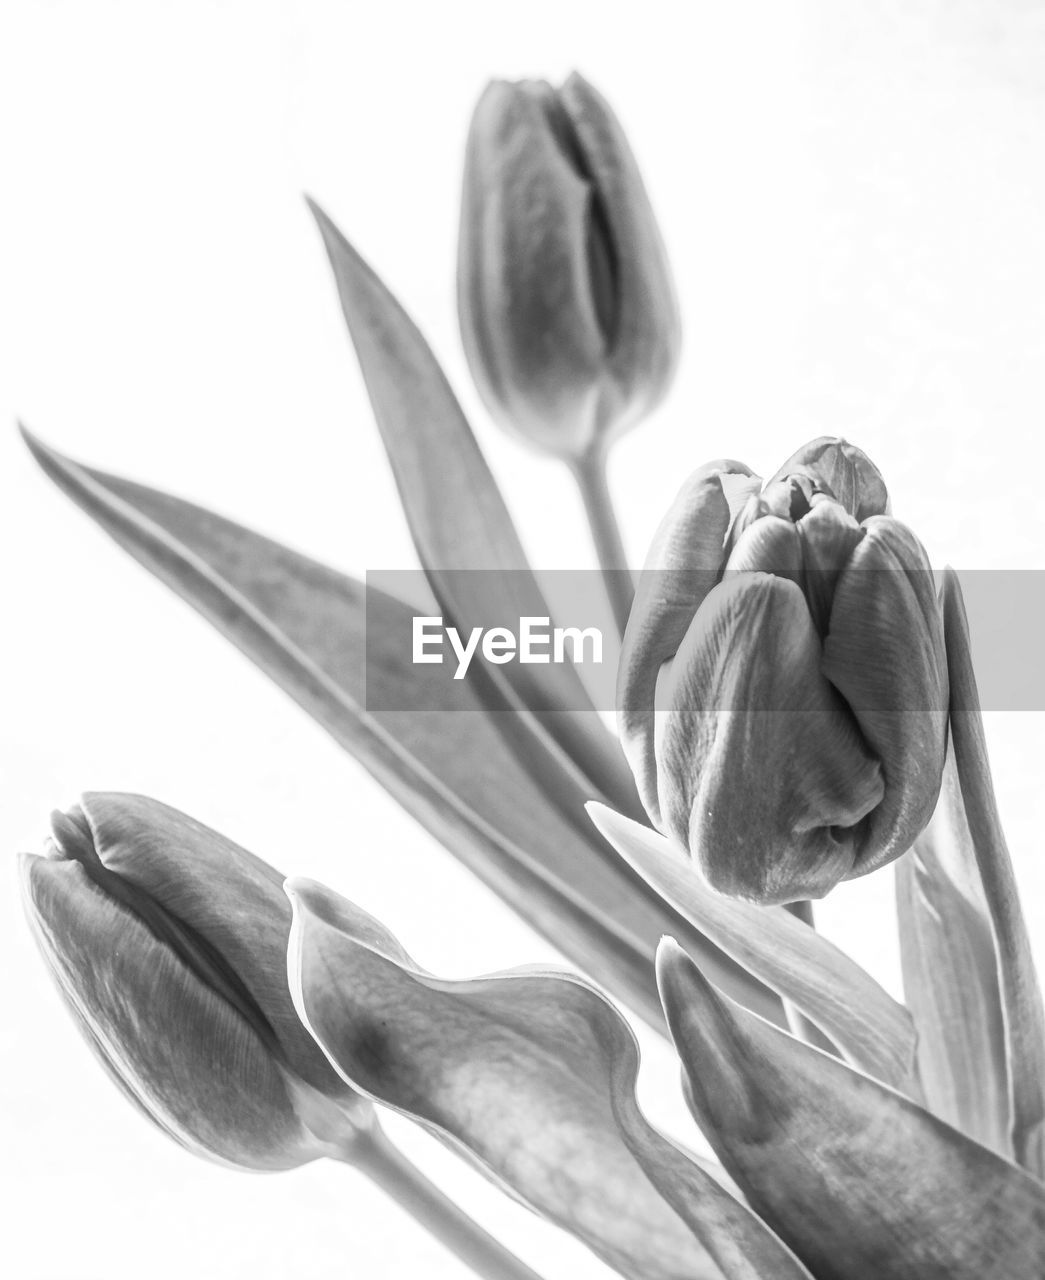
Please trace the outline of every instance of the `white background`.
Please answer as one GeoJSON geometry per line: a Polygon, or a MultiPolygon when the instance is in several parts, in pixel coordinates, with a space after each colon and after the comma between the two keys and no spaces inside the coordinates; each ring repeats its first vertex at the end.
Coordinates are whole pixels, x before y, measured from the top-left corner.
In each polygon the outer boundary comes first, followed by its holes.
{"type": "MultiPolygon", "coordinates": [[[[538,567],[585,567],[594,563],[568,477],[492,429],[466,379],[452,303],[461,144],[472,104],[489,76],[587,74],[615,103],[643,165],[675,266],[686,323],[685,363],[669,403],[615,452],[612,479],[635,561],[685,472],[722,453],[771,470],[806,437],[840,432],[868,449],[889,479],[896,512],[919,532],[937,565],[1045,568],[1040,472],[1045,401],[1045,6],[1016,0],[871,4],[852,0],[600,3],[210,4],[8,3],[0,20],[0,534],[4,579],[0,848],[39,848],[49,810],[88,788],[145,791],[193,813],[285,869],[324,879],[386,920],[424,964],[453,977],[553,955],[391,803],[366,775],[209,627],[123,555],[40,476],[13,436],[15,414],[69,454],[192,498],[355,573],[416,563],[302,192],[315,194],[400,296],[432,341],[471,415],[538,567]]],[[[281,1177],[243,1177],[194,1160],[152,1131],[122,1101],[73,1032],[31,946],[10,869],[0,881],[5,1257],[24,1280],[126,1280],[131,1277],[456,1276],[460,1267],[349,1170],[319,1165],[281,1177]]],[[[998,789],[1039,958],[1045,962],[1043,723],[1039,715],[989,717],[998,789]]],[[[395,1125],[395,1134],[548,1277],[607,1275],[586,1253],[463,1172],[452,1158],[395,1125]]],[[[895,988],[889,872],[841,889],[820,912],[824,927],[895,988]]],[[[692,1142],[669,1055],[647,1035],[646,1102],[692,1142]]]]}

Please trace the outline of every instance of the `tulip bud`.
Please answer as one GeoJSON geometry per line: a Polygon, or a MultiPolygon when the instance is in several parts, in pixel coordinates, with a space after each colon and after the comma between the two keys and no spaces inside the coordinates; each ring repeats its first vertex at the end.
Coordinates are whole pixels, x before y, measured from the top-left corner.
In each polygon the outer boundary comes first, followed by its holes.
{"type": "Polygon", "coordinates": [[[842,440],[822,438],[804,447],[766,484],[741,464],[721,461],[699,470],[687,481],[655,537],[624,638],[618,686],[621,735],[645,805],[653,822],[691,852],[714,889],[761,903],[821,897],[839,881],[865,874],[904,853],[927,824],[939,796],[946,744],[948,687],[941,615],[926,554],[912,532],[888,514],[885,483],[866,455],[842,440]]]}
{"type": "Polygon", "coordinates": [[[131,795],[89,794],[78,809],[54,816],[54,843],[48,857],[23,855],[26,909],[43,955],[80,1029],[122,1091],[163,1130],[193,1152],[236,1167],[257,1170],[287,1169],[327,1154],[343,1155],[372,1125],[373,1107],[341,1081],[296,1016],[288,987],[286,957],[292,912],[277,871],[191,818],[153,800],[131,795]]]}
{"type": "Polygon", "coordinates": [[[458,272],[458,300],[465,351],[478,389],[494,417],[529,443],[574,463],[596,451],[648,413],[665,394],[676,367],[680,341],[678,312],[665,251],[636,163],[620,125],[605,100],[576,73],[557,90],[544,81],[492,82],[475,109],[466,152],[458,272]]]}

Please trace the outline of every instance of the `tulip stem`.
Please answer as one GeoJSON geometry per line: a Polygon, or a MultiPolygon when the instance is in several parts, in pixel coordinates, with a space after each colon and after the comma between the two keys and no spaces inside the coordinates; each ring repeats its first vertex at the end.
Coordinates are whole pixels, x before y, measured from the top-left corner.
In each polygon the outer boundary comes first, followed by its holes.
{"type": "Polygon", "coordinates": [[[487,1280],[541,1280],[540,1276],[520,1260],[464,1212],[429,1180],[387,1137],[382,1130],[376,1129],[363,1144],[354,1146],[346,1161],[358,1168],[477,1275],[487,1280]]]}
{"type": "Polygon", "coordinates": [[[627,563],[626,554],[607,481],[606,449],[595,448],[571,465],[581,493],[607,591],[619,634],[623,637],[634,595],[634,580],[627,563]]]}

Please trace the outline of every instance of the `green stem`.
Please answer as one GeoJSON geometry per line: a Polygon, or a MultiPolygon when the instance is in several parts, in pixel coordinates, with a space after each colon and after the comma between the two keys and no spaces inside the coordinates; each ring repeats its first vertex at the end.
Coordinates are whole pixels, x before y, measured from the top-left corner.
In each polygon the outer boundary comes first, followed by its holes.
{"type": "Polygon", "coordinates": [[[476,1274],[487,1280],[541,1280],[540,1276],[517,1258],[466,1214],[393,1145],[381,1129],[376,1129],[363,1140],[356,1140],[345,1160],[367,1176],[476,1274]]]}
{"type": "Polygon", "coordinates": [[[605,450],[597,448],[572,464],[572,469],[581,493],[607,591],[619,633],[623,636],[634,597],[634,585],[607,482],[605,450]]]}

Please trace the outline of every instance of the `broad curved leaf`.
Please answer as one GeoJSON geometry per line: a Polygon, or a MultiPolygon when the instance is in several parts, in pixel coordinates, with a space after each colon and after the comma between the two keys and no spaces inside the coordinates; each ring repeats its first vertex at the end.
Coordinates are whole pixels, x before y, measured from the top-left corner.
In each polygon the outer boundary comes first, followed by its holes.
{"type": "Polygon", "coordinates": [[[691,1106],[706,1136],[755,1209],[799,1255],[819,1280],[978,1280],[990,1275],[1012,1280],[1039,1280],[1045,1272],[1045,1187],[1016,1166],[968,1138],[903,1096],[769,1025],[721,998],[679,946],[666,940],[657,962],[667,1017],[688,1077],[691,1106]]]}
{"type": "Polygon", "coordinates": [[[794,1280],[807,1275],[762,1223],[707,1171],[652,1129],[640,1114],[633,1094],[639,1057],[631,1031],[609,1003],[583,980],[555,971],[520,970],[467,981],[441,981],[420,969],[380,924],[315,881],[291,880],[286,887],[295,911],[287,966],[300,1017],[344,1078],[376,1100],[411,1117],[466,1156],[493,1180],[546,1218],[574,1234],[631,1280],[794,1280]],[[665,1201],[663,1184],[684,1204],[685,1219],[665,1201]]]}

